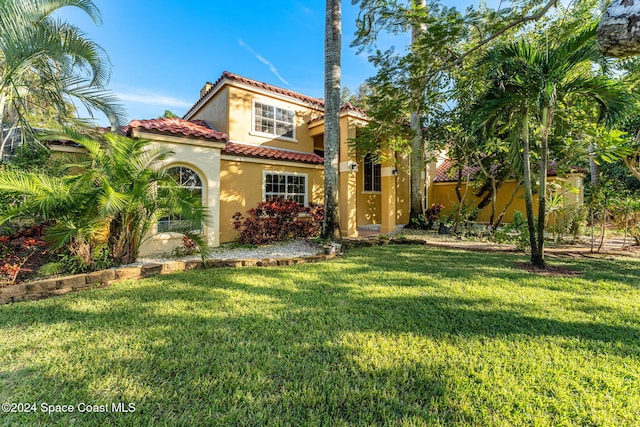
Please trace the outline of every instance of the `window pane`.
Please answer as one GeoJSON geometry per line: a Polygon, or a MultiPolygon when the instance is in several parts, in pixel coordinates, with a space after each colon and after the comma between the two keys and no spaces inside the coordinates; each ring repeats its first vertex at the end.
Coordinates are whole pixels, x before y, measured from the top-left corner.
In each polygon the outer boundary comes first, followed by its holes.
{"type": "Polygon", "coordinates": [[[293,138],[294,134],[294,130],[295,112],[287,109],[283,109],[257,102],[254,102],[254,130],[258,132],[267,133],[278,136],[283,136],[293,138]]]}
{"type": "Polygon", "coordinates": [[[363,170],[364,184],[364,191],[381,191],[381,167],[380,163],[375,163],[371,154],[366,154],[363,160],[363,164],[364,172],[363,170]]]}
{"type": "Polygon", "coordinates": [[[373,173],[372,166],[371,157],[368,153],[364,158],[363,164],[364,174],[364,191],[373,191],[373,173]]]}
{"type": "MultiPolygon", "coordinates": [[[[166,171],[167,175],[171,176],[179,187],[187,190],[202,201],[202,182],[198,174],[194,171],[185,167],[179,166],[170,168],[166,171]]],[[[183,219],[176,215],[172,215],[160,219],[157,224],[158,232],[164,232],[178,229],[188,227],[192,230],[196,231],[201,229],[201,224],[197,224],[183,219]]],[[[159,188],[159,196],[162,197],[163,190],[159,188]]]]}
{"type": "Polygon", "coordinates": [[[273,107],[263,104],[255,102],[255,113],[256,117],[269,118],[273,119],[274,115],[273,107]]]}
{"type": "Polygon", "coordinates": [[[374,191],[381,191],[381,165],[379,164],[375,164],[377,165],[373,165],[373,183],[374,191]]]}
{"type": "Polygon", "coordinates": [[[254,131],[261,132],[262,130],[262,119],[258,117],[256,117],[255,122],[254,131]]]}
{"type": "Polygon", "coordinates": [[[289,174],[265,174],[265,200],[269,200],[277,198],[289,199],[301,204],[305,203],[306,194],[305,177],[289,174]],[[267,183],[269,180],[273,182],[272,184],[267,183]]]}
{"type": "Polygon", "coordinates": [[[278,136],[293,137],[293,125],[279,122],[277,122],[276,125],[276,133],[278,136]]]}

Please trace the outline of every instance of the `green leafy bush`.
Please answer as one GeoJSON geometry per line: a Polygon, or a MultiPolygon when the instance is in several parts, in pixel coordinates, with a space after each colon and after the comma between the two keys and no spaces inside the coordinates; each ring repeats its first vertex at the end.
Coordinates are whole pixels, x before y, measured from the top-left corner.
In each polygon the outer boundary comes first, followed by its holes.
{"type": "Polygon", "coordinates": [[[492,239],[498,243],[514,243],[517,249],[524,251],[529,245],[529,234],[527,222],[521,211],[515,211],[514,213],[512,222],[507,224],[501,229],[494,231],[492,239]]]}

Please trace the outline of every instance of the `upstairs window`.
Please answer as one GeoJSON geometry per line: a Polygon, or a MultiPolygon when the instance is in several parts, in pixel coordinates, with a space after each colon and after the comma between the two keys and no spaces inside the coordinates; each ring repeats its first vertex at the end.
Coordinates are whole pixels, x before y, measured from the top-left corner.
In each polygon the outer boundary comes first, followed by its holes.
{"type": "Polygon", "coordinates": [[[294,111],[277,107],[259,102],[254,102],[254,125],[253,130],[260,133],[287,138],[294,139],[294,119],[295,115],[294,111]]]}
{"type": "Polygon", "coordinates": [[[264,178],[265,185],[264,192],[264,200],[267,201],[278,198],[292,200],[303,206],[306,205],[306,185],[307,179],[306,175],[279,173],[265,173],[264,178]]]}
{"type": "Polygon", "coordinates": [[[381,164],[373,159],[375,158],[370,154],[364,156],[363,162],[364,190],[366,192],[381,192],[381,164]]]}

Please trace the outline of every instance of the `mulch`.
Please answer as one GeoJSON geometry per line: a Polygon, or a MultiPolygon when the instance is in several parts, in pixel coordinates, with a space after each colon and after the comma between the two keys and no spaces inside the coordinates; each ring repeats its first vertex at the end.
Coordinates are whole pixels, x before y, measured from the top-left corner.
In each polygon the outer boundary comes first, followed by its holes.
{"type": "Polygon", "coordinates": [[[558,277],[572,277],[581,276],[584,274],[580,271],[574,270],[566,267],[560,266],[551,265],[547,264],[546,268],[542,269],[529,263],[525,262],[517,262],[516,264],[518,267],[531,273],[543,276],[558,277]]]}

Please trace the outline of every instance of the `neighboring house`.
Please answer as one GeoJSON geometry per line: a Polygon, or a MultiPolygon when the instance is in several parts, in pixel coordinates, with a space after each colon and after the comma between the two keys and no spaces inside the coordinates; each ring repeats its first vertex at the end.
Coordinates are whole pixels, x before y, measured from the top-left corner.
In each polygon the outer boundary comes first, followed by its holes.
{"type": "MultiPolygon", "coordinates": [[[[16,150],[25,143],[25,138],[22,126],[16,126],[11,128],[7,127],[0,129],[0,160],[5,161],[9,160],[14,155],[16,150]]],[[[35,128],[32,131],[36,133],[44,130],[35,128]]]]}
{"type": "MultiPolygon", "coordinates": [[[[323,203],[324,101],[226,72],[214,83],[207,83],[202,89],[198,100],[182,119],[169,118],[132,121],[126,129],[128,135],[150,140],[156,144],[170,147],[176,154],[160,166],[171,170],[180,184],[202,195],[203,205],[207,207],[210,219],[203,232],[213,246],[236,239],[232,216],[237,212],[244,213],[262,201],[277,197],[291,198],[302,204],[323,203]]],[[[367,156],[357,156],[348,142],[368,120],[364,111],[347,104],[342,107],[340,120],[341,134],[339,162],[340,231],[344,237],[357,237],[360,225],[379,224],[382,232],[394,231],[398,225],[408,223],[409,203],[409,179],[405,160],[391,156],[381,164],[376,164],[367,156]]],[[[165,231],[174,217],[161,220],[141,250],[141,255],[169,251],[180,243],[181,236],[165,231]]]]}

